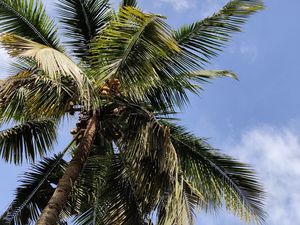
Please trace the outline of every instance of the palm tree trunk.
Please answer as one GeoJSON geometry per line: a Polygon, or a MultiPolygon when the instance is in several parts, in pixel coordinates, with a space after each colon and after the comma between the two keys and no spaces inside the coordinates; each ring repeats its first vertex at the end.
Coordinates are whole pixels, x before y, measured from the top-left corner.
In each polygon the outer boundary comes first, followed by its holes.
{"type": "Polygon", "coordinates": [[[86,130],[82,138],[81,142],[63,176],[60,180],[54,193],[49,201],[47,205],[44,209],[39,219],[35,225],[57,225],[57,221],[59,220],[59,216],[62,210],[66,204],[71,191],[73,187],[74,183],[78,177],[87,158],[90,153],[92,145],[96,135],[97,129],[97,124],[98,120],[96,116],[92,116],[87,122],[86,130]]]}

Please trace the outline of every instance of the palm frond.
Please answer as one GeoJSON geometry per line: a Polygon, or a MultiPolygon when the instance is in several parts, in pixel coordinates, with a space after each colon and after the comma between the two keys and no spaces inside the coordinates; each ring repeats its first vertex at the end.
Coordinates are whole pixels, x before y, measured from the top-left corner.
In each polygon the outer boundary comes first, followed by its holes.
{"type": "Polygon", "coordinates": [[[16,164],[19,164],[23,162],[25,157],[26,161],[34,161],[37,155],[41,156],[47,151],[52,148],[52,146],[56,139],[56,123],[52,120],[46,120],[34,120],[25,122],[12,128],[7,129],[0,132],[0,153],[1,157],[6,161],[12,162],[16,164]]]}
{"type": "MultiPolygon", "coordinates": [[[[90,220],[85,217],[88,215],[82,216],[81,214],[91,209],[94,213],[90,219],[91,221],[96,220],[101,220],[104,218],[96,213],[102,209],[103,203],[100,198],[100,194],[103,194],[103,190],[105,185],[105,181],[108,169],[110,167],[112,160],[112,156],[108,155],[95,155],[89,157],[84,167],[81,172],[80,176],[75,183],[71,196],[68,203],[68,208],[67,210],[69,215],[77,215],[79,214],[78,218],[85,218],[85,220],[90,220]]],[[[92,150],[95,152],[95,149],[92,150]]]]}
{"type": "Polygon", "coordinates": [[[239,31],[241,25],[247,18],[250,15],[263,7],[261,1],[244,1],[236,0],[231,2],[218,13],[206,19],[184,27],[174,32],[173,36],[182,50],[178,52],[169,52],[168,57],[160,58],[160,66],[152,65],[160,79],[160,85],[154,88],[149,88],[144,92],[143,101],[151,103],[158,110],[162,110],[161,105],[167,105],[169,109],[180,108],[188,102],[187,91],[198,94],[202,87],[196,83],[218,76],[229,76],[236,79],[237,77],[229,71],[202,71],[203,63],[207,62],[210,57],[215,55],[221,48],[224,43],[229,40],[230,34],[235,31],[239,31]]]}
{"type": "Polygon", "coordinates": [[[61,79],[64,77],[71,79],[72,83],[78,91],[78,96],[80,96],[80,100],[86,108],[91,108],[91,104],[98,101],[92,83],[89,79],[77,65],[68,57],[64,54],[52,48],[46,46],[21,37],[15,35],[9,34],[4,34],[0,37],[0,41],[10,53],[11,55],[16,57],[34,60],[37,66],[38,70],[41,70],[44,75],[50,77],[53,81],[54,79],[57,83],[61,83],[61,79]]]}
{"type": "Polygon", "coordinates": [[[157,224],[160,225],[168,224],[189,225],[193,225],[195,221],[196,213],[195,211],[199,205],[207,205],[203,198],[200,192],[192,186],[188,181],[184,179],[182,175],[178,175],[178,180],[175,186],[168,189],[161,197],[157,210],[157,224]]]}
{"type": "Polygon", "coordinates": [[[123,125],[120,132],[124,134],[118,139],[117,144],[122,158],[128,169],[131,180],[135,185],[135,194],[139,200],[141,198],[141,207],[145,215],[149,215],[158,205],[160,197],[169,187],[173,185],[177,178],[178,168],[177,156],[174,148],[170,140],[168,128],[159,124],[154,118],[152,113],[146,111],[138,106],[128,104],[126,109],[123,109],[121,117],[119,118],[123,125]]]}
{"type": "Polygon", "coordinates": [[[12,33],[32,40],[39,43],[58,50],[62,50],[57,37],[57,31],[54,22],[49,18],[41,1],[37,0],[0,0],[0,33],[12,33]]]}
{"type": "Polygon", "coordinates": [[[86,1],[78,0],[60,0],[57,6],[60,22],[62,23],[62,27],[66,36],[72,40],[67,42],[71,47],[71,49],[75,55],[86,60],[88,55],[89,55],[90,43],[101,31],[105,27],[109,20],[111,16],[111,8],[109,4],[108,0],[84,0],[86,1]]]}
{"type": "Polygon", "coordinates": [[[185,208],[186,218],[190,225],[194,224],[196,216],[196,211],[199,206],[202,208],[204,208],[207,204],[204,199],[204,198],[200,192],[195,188],[186,180],[182,177],[183,181],[183,192],[182,197],[183,195],[183,200],[185,208]]]}
{"type": "Polygon", "coordinates": [[[3,218],[8,224],[21,225],[25,225],[30,224],[37,220],[40,213],[47,203],[53,193],[58,182],[64,171],[67,164],[63,159],[62,161],[63,154],[48,158],[44,158],[42,161],[35,165],[32,165],[30,172],[26,172],[20,180],[21,184],[16,191],[15,198],[10,206],[4,214],[3,218]]]}
{"type": "Polygon", "coordinates": [[[234,74],[228,71],[190,71],[188,67],[189,61],[181,65],[177,59],[179,54],[175,41],[167,35],[170,35],[161,17],[155,15],[145,14],[136,9],[126,7],[120,10],[120,14],[110,24],[92,46],[95,56],[96,67],[102,64],[101,71],[97,70],[96,80],[101,88],[106,80],[110,80],[114,78],[118,78],[122,84],[121,92],[123,95],[132,99],[139,103],[148,103],[155,107],[156,110],[165,110],[183,106],[188,100],[188,91],[198,94],[201,87],[193,83],[198,82],[217,76],[230,76],[236,78],[234,74]],[[163,28],[166,31],[162,32],[163,28]]]}
{"type": "Polygon", "coordinates": [[[226,6],[217,13],[203,20],[194,23],[190,25],[187,25],[174,32],[174,37],[180,46],[182,50],[177,60],[182,62],[186,62],[187,65],[193,69],[201,67],[202,63],[207,63],[210,58],[217,55],[217,53],[221,51],[225,43],[230,39],[230,35],[241,30],[241,26],[247,19],[251,15],[259,10],[263,9],[263,4],[261,0],[234,0],[229,2],[226,6]]]}
{"type": "MultiPolygon", "coordinates": [[[[74,225],[86,225],[95,224],[104,225],[104,219],[107,212],[107,204],[104,199],[106,198],[105,187],[107,174],[115,156],[108,154],[99,155],[97,147],[93,149],[92,156],[89,157],[84,167],[78,180],[76,181],[75,186],[72,192],[72,195],[69,201],[70,208],[73,209],[78,210],[73,221],[74,225]]],[[[101,151],[106,152],[104,148],[111,148],[107,145],[105,146],[101,146],[101,151]]],[[[108,153],[110,151],[107,149],[108,153]]]]}
{"type": "Polygon", "coordinates": [[[91,225],[95,224],[100,225],[105,225],[105,223],[103,221],[104,216],[106,211],[104,210],[102,205],[95,205],[94,207],[87,210],[83,212],[74,219],[73,222],[74,225],[91,225]]]}
{"type": "Polygon", "coordinates": [[[42,71],[33,68],[19,68],[18,64],[16,70],[17,74],[6,79],[5,82],[0,89],[0,99],[1,97],[0,108],[1,122],[4,123],[12,120],[20,122],[32,119],[50,117],[61,118],[66,112],[70,111],[70,102],[79,104],[81,99],[79,95],[80,91],[74,81],[67,77],[64,77],[58,81],[54,80],[47,76],[43,75],[42,71]]]}
{"type": "Polygon", "coordinates": [[[19,36],[11,34],[2,34],[0,37],[0,41],[7,50],[11,56],[15,57],[24,58],[28,58],[36,61],[38,67],[42,70],[48,75],[54,79],[58,79],[62,76],[72,77],[76,83],[81,88],[83,81],[83,73],[81,69],[69,58],[64,54],[55,49],[19,36]]]}
{"type": "Polygon", "coordinates": [[[264,193],[260,184],[253,170],[251,170],[248,166],[220,153],[213,149],[204,141],[185,131],[183,128],[169,124],[171,127],[171,137],[179,158],[180,166],[186,180],[192,184],[202,195],[210,208],[219,208],[224,200],[226,207],[234,213],[247,221],[252,221],[259,223],[263,223],[265,217],[265,213],[263,209],[263,205],[264,193]]]}
{"type": "Polygon", "coordinates": [[[171,224],[184,225],[182,224],[190,225],[189,220],[189,215],[187,212],[186,205],[183,200],[183,183],[179,181],[180,182],[176,182],[176,185],[172,188],[169,189],[162,197],[161,203],[158,208],[157,219],[157,225],[171,224]]]}
{"type": "MultiPolygon", "coordinates": [[[[23,87],[28,89],[26,97],[26,107],[24,110],[24,114],[32,115],[38,117],[52,117],[59,118],[67,113],[72,110],[70,103],[73,104],[78,104],[79,110],[81,101],[80,91],[74,81],[65,77],[58,81],[53,80],[48,77],[44,75],[35,77],[23,87]]],[[[77,107],[76,105],[73,107],[77,107]]]]}
{"type": "Polygon", "coordinates": [[[121,3],[121,7],[127,7],[125,6],[136,7],[137,5],[137,0],[122,0],[121,3]]]}
{"type": "Polygon", "coordinates": [[[97,66],[101,65],[102,72],[97,71],[96,79],[101,87],[107,79],[118,78],[122,84],[121,93],[126,96],[140,103],[148,103],[156,107],[157,110],[165,110],[169,108],[181,107],[188,102],[187,90],[197,94],[201,88],[193,83],[195,81],[203,80],[217,76],[236,76],[228,71],[199,71],[199,69],[191,71],[189,65],[192,63],[188,60],[184,61],[177,60],[181,53],[177,51],[176,44],[172,47],[166,42],[166,37],[171,42],[168,32],[156,34],[155,29],[162,29],[161,26],[156,28],[157,25],[152,28],[151,27],[157,17],[159,23],[163,23],[162,18],[156,15],[152,15],[144,14],[136,9],[126,7],[120,10],[118,17],[105,29],[103,33],[92,46],[95,56],[95,62],[97,66]],[[144,36],[147,30],[147,37],[144,36]],[[139,17],[138,21],[135,17],[139,17]],[[163,34],[164,38],[160,38],[163,34]],[[122,35],[122,39],[118,38],[122,35]],[[152,37],[152,32],[155,37],[152,37]]]}
{"type": "Polygon", "coordinates": [[[108,174],[104,193],[106,197],[107,201],[109,201],[108,209],[104,218],[104,224],[109,224],[132,225],[145,225],[142,212],[139,203],[139,199],[137,199],[134,188],[135,184],[131,182],[131,181],[126,174],[126,169],[121,159],[116,157],[112,164],[108,174]]]}
{"type": "Polygon", "coordinates": [[[224,70],[201,70],[197,71],[194,71],[186,74],[182,74],[182,76],[186,76],[187,77],[191,80],[199,81],[206,81],[207,79],[211,79],[219,77],[228,77],[233,79],[238,80],[238,79],[237,75],[230,71],[224,70]]]}
{"type": "Polygon", "coordinates": [[[105,224],[131,224],[144,225],[143,215],[139,203],[139,199],[136,198],[135,193],[135,184],[131,182],[129,172],[127,169],[119,154],[111,155],[101,156],[97,155],[90,157],[82,172],[80,177],[74,188],[75,194],[71,194],[73,198],[81,199],[80,208],[79,212],[81,212],[74,220],[74,224],[78,225],[105,224]]]}
{"type": "Polygon", "coordinates": [[[229,71],[217,70],[202,70],[189,72],[184,70],[182,71],[173,71],[169,69],[164,70],[162,69],[156,72],[159,74],[161,80],[161,84],[156,87],[149,89],[145,90],[144,95],[141,102],[148,103],[152,106],[154,110],[167,112],[176,108],[180,108],[189,102],[188,96],[188,92],[195,94],[199,94],[203,87],[198,85],[208,81],[208,79],[212,79],[216,77],[229,77],[237,80],[237,76],[233,73],[229,71]],[[180,72],[179,75],[175,73],[180,72]]]}
{"type": "Polygon", "coordinates": [[[16,121],[21,121],[25,119],[23,114],[25,107],[25,101],[28,90],[23,86],[30,78],[33,72],[27,69],[25,69],[17,73],[17,74],[6,79],[0,87],[0,124],[6,123],[13,119],[16,121]]]}
{"type": "Polygon", "coordinates": [[[159,82],[159,77],[153,69],[153,65],[159,65],[157,59],[161,57],[167,57],[167,52],[180,50],[171,35],[171,31],[163,20],[161,16],[150,14],[146,14],[135,8],[125,7],[120,9],[117,15],[102,32],[102,33],[92,45],[93,58],[95,65],[98,69],[95,77],[100,87],[104,84],[104,81],[116,78],[120,80],[122,87],[122,92],[126,95],[130,95],[137,97],[144,94],[145,90],[154,86],[159,82]]]}
{"type": "MultiPolygon", "coordinates": [[[[7,221],[16,224],[12,221],[27,221],[24,223],[28,223],[28,221],[34,219],[29,217],[33,214],[24,213],[24,208],[26,212],[26,210],[30,207],[35,204],[35,197],[40,195],[47,182],[51,184],[57,185],[59,179],[62,174],[63,173],[57,174],[57,169],[58,167],[62,169],[66,168],[66,162],[62,159],[65,155],[72,147],[75,141],[76,137],[69,144],[60,154],[56,156],[56,155],[52,158],[44,158],[37,166],[33,166],[33,171],[38,171],[39,178],[35,178],[30,180],[34,180],[34,190],[32,186],[28,185],[24,189],[24,185],[22,187],[17,189],[16,198],[11,205],[4,214],[7,221]],[[26,195],[22,195],[22,201],[19,201],[20,194],[19,189],[22,193],[26,192],[26,195]],[[52,182],[53,178],[57,179],[56,180],[52,182]],[[40,167],[42,171],[39,170],[40,167]]],[[[48,193],[51,195],[43,197],[49,200],[53,193],[54,189],[53,187],[53,191],[48,193]]],[[[24,174],[28,177],[33,176],[37,174],[27,173],[24,174]]],[[[21,181],[24,183],[24,179],[21,181]]],[[[40,208],[39,211],[42,209],[44,208],[40,208]]]]}

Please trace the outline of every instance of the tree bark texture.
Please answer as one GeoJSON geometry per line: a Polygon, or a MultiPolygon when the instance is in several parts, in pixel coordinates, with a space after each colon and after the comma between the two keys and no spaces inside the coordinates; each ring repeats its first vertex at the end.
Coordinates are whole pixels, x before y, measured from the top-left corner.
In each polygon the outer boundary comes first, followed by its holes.
{"type": "Polygon", "coordinates": [[[47,205],[44,209],[39,219],[36,223],[36,225],[57,225],[58,219],[59,221],[59,216],[62,210],[66,204],[73,187],[74,183],[79,176],[83,166],[84,165],[91,150],[91,147],[96,136],[98,120],[96,116],[92,116],[87,122],[87,126],[84,134],[78,148],[75,152],[74,156],[72,159],[63,176],[60,180],[54,193],[49,201],[47,205]]]}

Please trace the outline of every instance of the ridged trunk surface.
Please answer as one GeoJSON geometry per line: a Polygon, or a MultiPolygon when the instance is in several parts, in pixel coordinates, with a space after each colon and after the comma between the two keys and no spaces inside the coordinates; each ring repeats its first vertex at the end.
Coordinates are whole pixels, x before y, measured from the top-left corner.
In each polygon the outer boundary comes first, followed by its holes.
{"type": "Polygon", "coordinates": [[[90,153],[92,145],[96,135],[97,129],[97,119],[95,115],[87,121],[87,125],[86,130],[83,136],[79,146],[74,155],[62,178],[60,180],[54,193],[49,201],[47,205],[44,209],[39,219],[36,223],[36,225],[57,225],[57,221],[59,220],[59,216],[62,210],[66,204],[73,187],[74,183],[79,176],[83,166],[86,161],[88,156],[90,153]]]}

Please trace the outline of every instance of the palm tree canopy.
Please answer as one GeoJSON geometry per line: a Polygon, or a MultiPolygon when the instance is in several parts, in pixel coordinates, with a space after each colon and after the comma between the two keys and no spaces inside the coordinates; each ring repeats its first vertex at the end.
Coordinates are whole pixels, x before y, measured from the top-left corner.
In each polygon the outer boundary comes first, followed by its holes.
{"type": "Polygon", "coordinates": [[[263,208],[264,192],[254,172],[249,166],[221,153],[213,148],[203,139],[197,137],[171,121],[171,115],[188,103],[188,93],[200,94],[202,84],[215,77],[229,77],[237,79],[236,75],[228,70],[204,70],[205,64],[220,52],[233,33],[240,31],[242,25],[250,15],[264,7],[260,0],[232,0],[218,12],[205,19],[175,30],[168,25],[163,16],[144,12],[138,8],[138,1],[123,0],[116,12],[106,0],[59,0],[57,7],[59,26],[48,16],[41,1],[35,0],[0,0],[0,43],[16,61],[12,66],[13,74],[0,83],[0,124],[6,125],[12,122],[16,125],[0,132],[0,156],[3,160],[17,164],[27,161],[33,162],[52,148],[56,140],[57,124],[66,117],[79,116],[77,127],[73,132],[74,140],[60,155],[44,159],[23,176],[14,201],[0,219],[3,223],[21,225],[35,222],[53,193],[58,181],[68,164],[63,158],[68,151],[71,155],[79,143],[88,118],[93,114],[99,117],[98,130],[90,153],[58,222],[63,225],[66,218],[75,217],[74,224],[126,224],[131,225],[152,224],[155,216],[158,225],[171,224],[193,224],[197,210],[216,210],[225,204],[226,208],[246,221],[253,221],[260,224],[264,222],[265,214],[263,208]],[[65,35],[65,43],[60,42],[58,34],[65,35]],[[57,27],[62,27],[62,32],[58,32],[57,27]]]}

